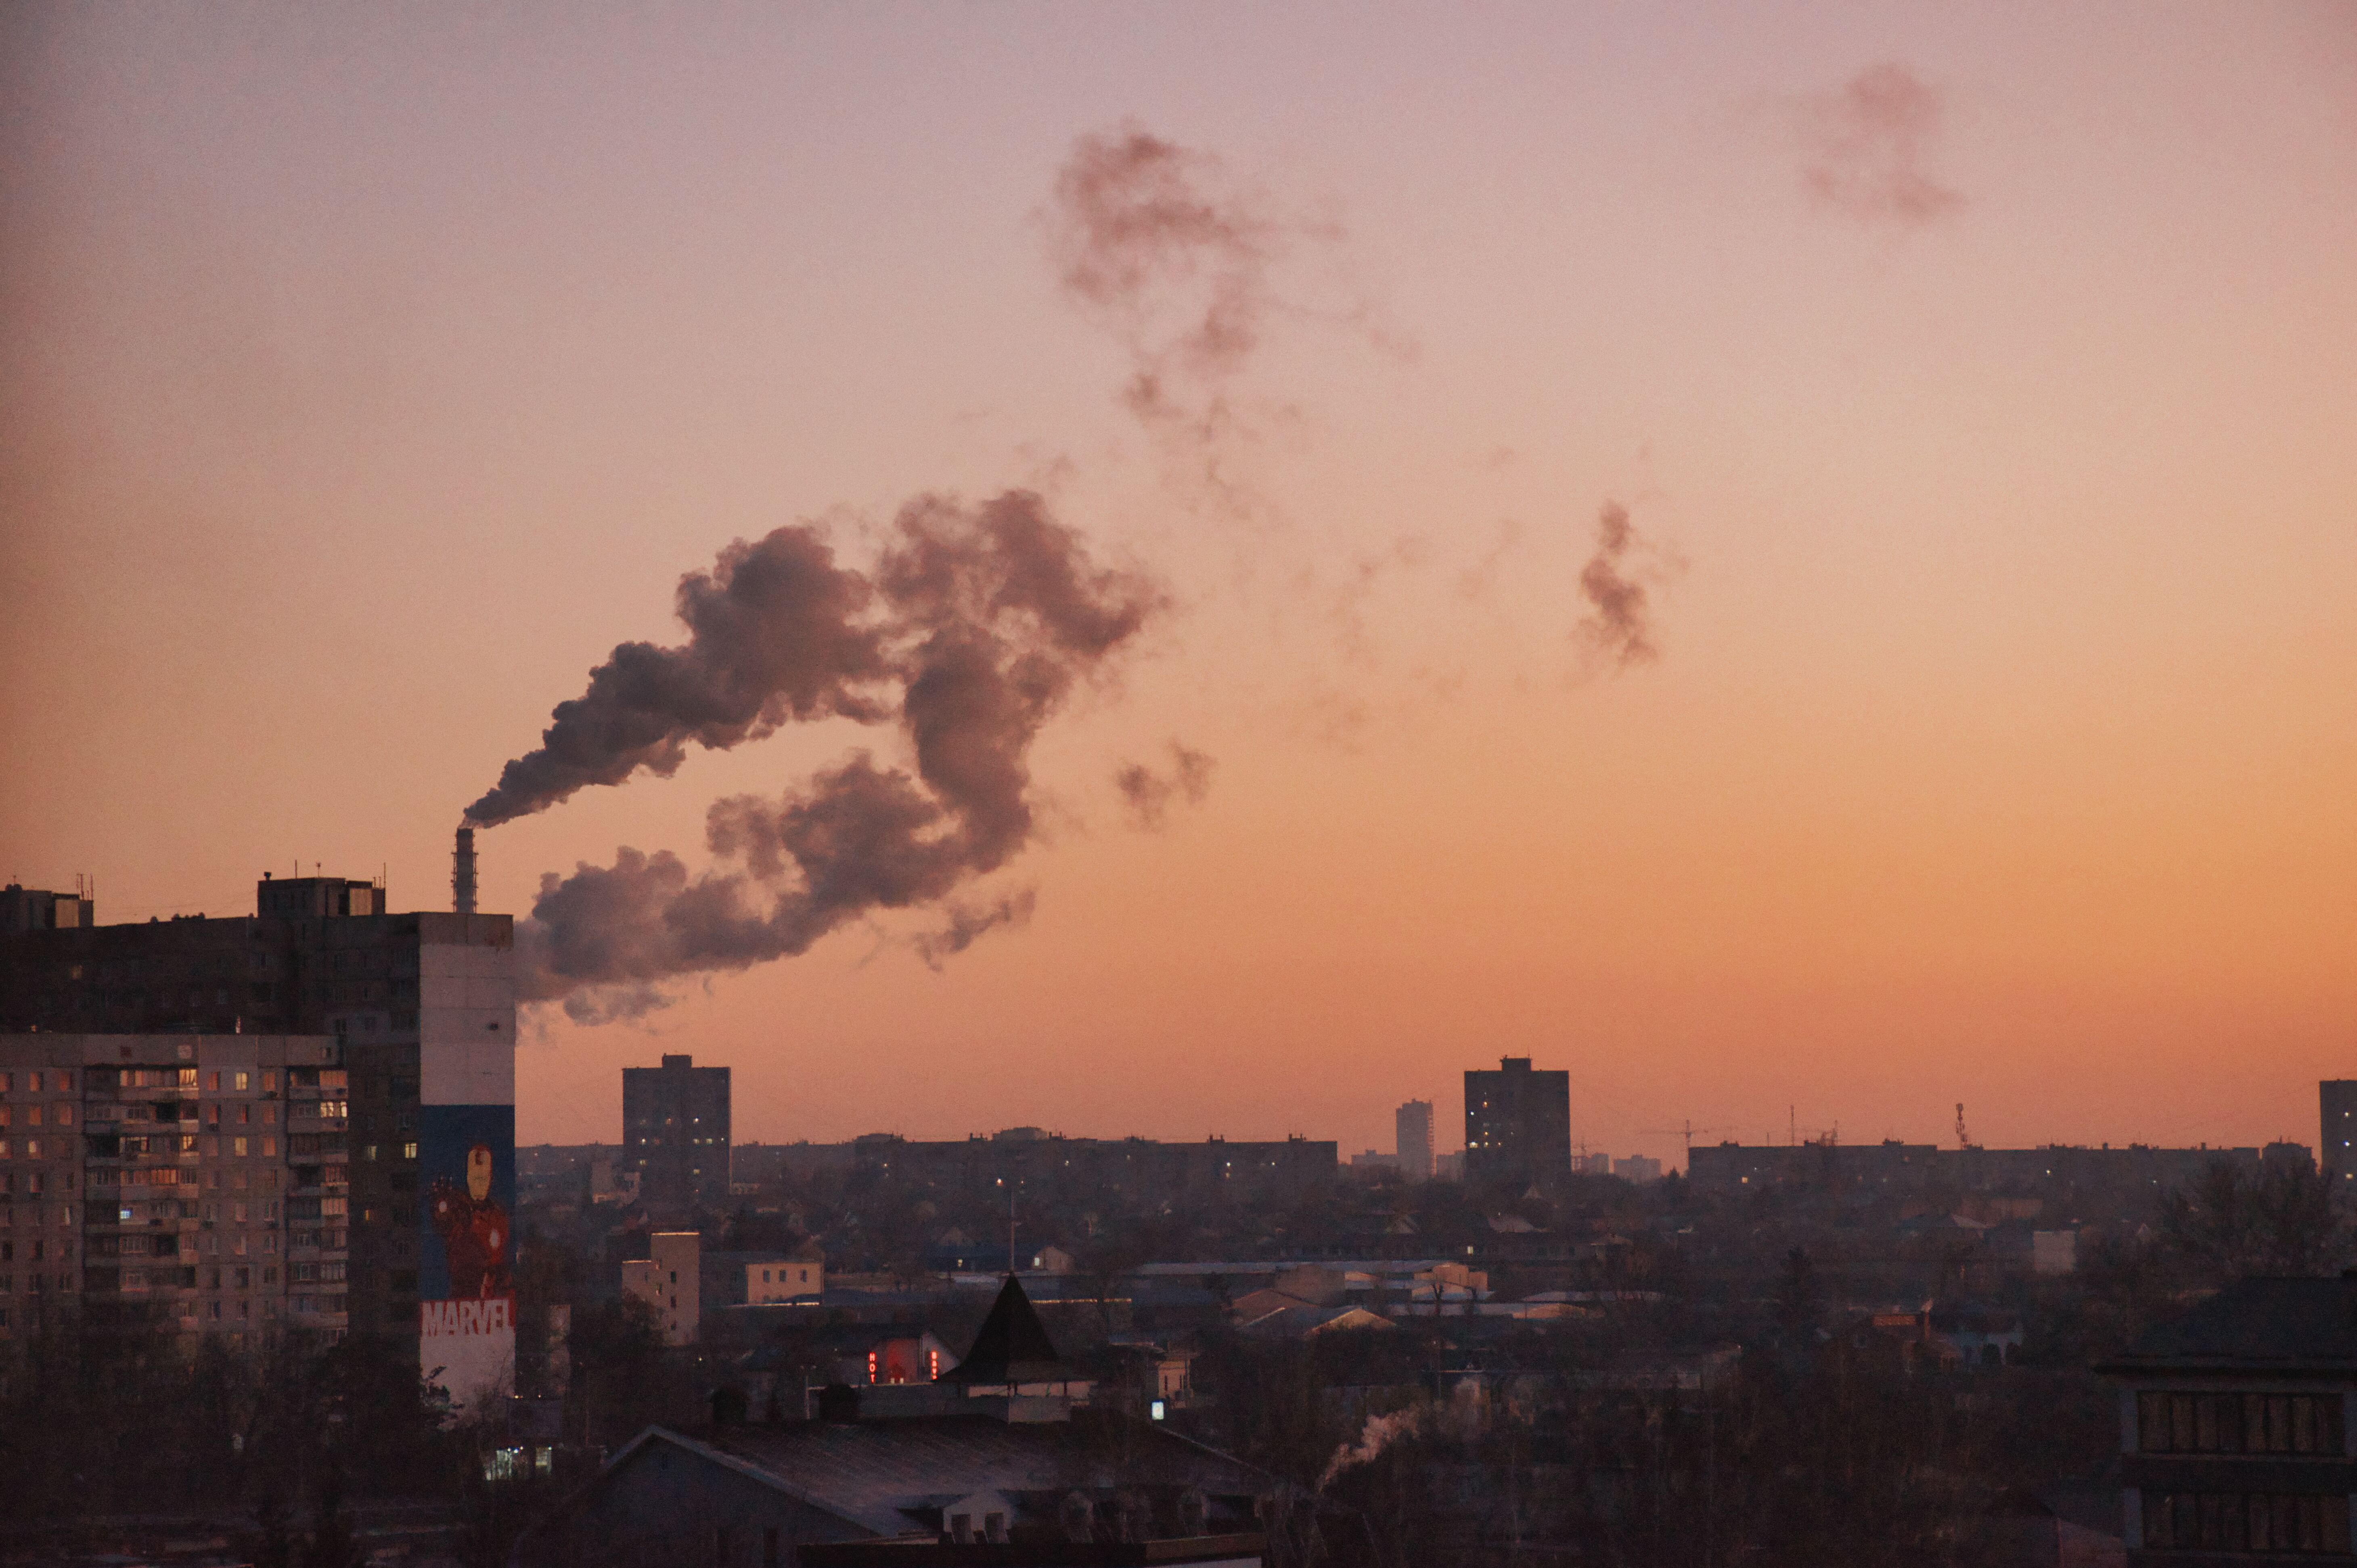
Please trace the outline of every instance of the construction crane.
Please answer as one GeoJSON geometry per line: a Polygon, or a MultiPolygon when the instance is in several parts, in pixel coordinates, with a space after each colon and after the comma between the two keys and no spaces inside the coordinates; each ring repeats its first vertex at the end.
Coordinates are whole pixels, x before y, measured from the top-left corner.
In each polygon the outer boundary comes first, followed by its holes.
{"type": "Polygon", "coordinates": [[[1686,1153],[1690,1155],[1693,1138],[1696,1135],[1706,1136],[1726,1132],[1730,1129],[1722,1126],[1696,1127],[1688,1120],[1675,1127],[1640,1130],[1650,1135],[1663,1135],[1677,1134],[1683,1137],[1686,1153]]]}

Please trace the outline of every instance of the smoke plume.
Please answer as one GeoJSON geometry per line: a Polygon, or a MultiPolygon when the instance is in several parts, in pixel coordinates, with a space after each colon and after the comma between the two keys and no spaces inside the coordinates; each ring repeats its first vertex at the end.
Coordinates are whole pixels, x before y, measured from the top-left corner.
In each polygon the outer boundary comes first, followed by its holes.
{"type": "Polygon", "coordinates": [[[1232,419],[1224,387],[1257,347],[1271,303],[1270,267],[1284,247],[1284,232],[1231,184],[1219,158],[1176,145],[1129,124],[1115,134],[1081,136],[1056,182],[1050,240],[1067,294],[1125,345],[1133,371],[1121,394],[1125,406],[1149,424],[1178,427],[1201,440],[1213,439],[1232,419]]]}
{"type": "Polygon", "coordinates": [[[1805,99],[1797,106],[1797,125],[1803,145],[1803,180],[1813,196],[1824,205],[1861,221],[1912,230],[1947,216],[1964,206],[1964,195],[1934,179],[1926,169],[1941,133],[1944,106],[1939,91],[1902,64],[1889,61],[1866,70],[1837,89],[1805,99]]]}
{"type": "Polygon", "coordinates": [[[1162,826],[1173,799],[1182,799],[1189,805],[1200,804],[1208,795],[1217,760],[1174,739],[1168,746],[1173,766],[1167,777],[1142,764],[1127,764],[1116,771],[1114,781],[1124,798],[1134,823],[1148,831],[1162,826]]]}
{"type": "Polygon", "coordinates": [[[1425,1412],[1417,1406],[1385,1414],[1370,1414],[1356,1443],[1339,1447],[1320,1475],[1315,1490],[1322,1492],[1346,1469],[1374,1461],[1392,1443],[1415,1434],[1423,1423],[1425,1412]]]}
{"type": "Polygon", "coordinates": [[[1637,536],[1625,508],[1616,502],[1607,502],[1599,511],[1597,547],[1579,575],[1580,589],[1592,612],[1580,622],[1579,634],[1601,655],[1621,667],[1653,660],[1659,654],[1651,631],[1648,589],[1624,570],[1623,561],[1637,536]]]}
{"type": "MultiPolygon", "coordinates": [[[[587,695],[561,705],[540,749],[512,762],[468,817],[490,823],[544,808],[585,785],[674,770],[689,740],[717,749],[769,732],[788,720],[834,715],[898,724],[913,757],[914,773],[861,751],[774,797],[732,796],[709,808],[705,836],[716,866],[693,877],[675,854],[620,849],[610,867],[581,864],[571,876],[546,875],[523,930],[527,1000],[565,999],[568,1013],[587,1022],[636,1015],[662,1003],[661,983],[686,974],[742,968],[802,952],[824,935],[876,910],[931,907],[1011,860],[1035,834],[1028,759],[1033,739],[1074,690],[1135,637],[1163,599],[1139,575],[1095,566],[1077,535],[1051,520],[1038,495],[1016,490],[974,508],[929,496],[903,507],[870,573],[838,566],[813,530],[794,526],[724,552],[715,571],[684,579],[679,601],[692,638],[680,649],[626,643],[592,674],[587,695]],[[768,582],[747,583],[756,563],[768,582]]],[[[933,963],[1030,909],[1025,894],[984,906],[952,905],[948,928],[916,940],[919,953],[933,963]]]]}
{"type": "Polygon", "coordinates": [[[619,785],[640,768],[667,778],[684,761],[686,742],[721,750],[770,734],[782,724],[838,714],[869,722],[887,716],[873,690],[889,673],[882,627],[870,617],[874,591],[861,575],[835,565],[832,549],[814,528],[781,527],[756,542],[736,542],[721,553],[712,571],[687,574],[676,591],[677,614],[691,633],[684,646],[666,649],[641,642],[623,643],[591,673],[585,695],[558,704],[539,748],[506,764],[496,785],[465,811],[468,822],[494,826],[554,805],[587,785],[619,785]]]}
{"type": "Polygon", "coordinates": [[[1000,926],[1021,926],[1028,921],[1036,905],[1036,891],[1028,888],[982,905],[952,900],[947,907],[948,923],[939,930],[921,933],[912,940],[913,948],[928,966],[939,972],[944,958],[962,952],[982,935],[1000,926]]]}

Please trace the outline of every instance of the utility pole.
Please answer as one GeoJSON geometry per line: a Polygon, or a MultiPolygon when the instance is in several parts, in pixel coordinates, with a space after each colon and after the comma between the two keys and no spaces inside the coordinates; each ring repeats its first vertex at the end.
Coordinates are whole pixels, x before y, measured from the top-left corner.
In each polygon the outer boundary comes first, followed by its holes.
{"type": "Polygon", "coordinates": [[[1016,1252],[1017,1216],[1016,1206],[1018,1183],[999,1177],[999,1185],[1006,1188],[1008,1199],[1008,1272],[1011,1276],[1018,1272],[1016,1252]]]}

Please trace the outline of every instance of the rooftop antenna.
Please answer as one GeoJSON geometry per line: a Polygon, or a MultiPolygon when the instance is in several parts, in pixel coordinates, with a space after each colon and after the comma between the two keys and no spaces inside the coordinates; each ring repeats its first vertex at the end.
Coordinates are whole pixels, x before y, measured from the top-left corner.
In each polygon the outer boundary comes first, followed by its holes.
{"type": "Polygon", "coordinates": [[[1957,1102],[1955,1106],[1954,1132],[1960,1149],[1970,1147],[1964,1114],[1964,1108],[1963,1102],[1957,1102]]]}
{"type": "Polygon", "coordinates": [[[454,911],[462,915],[473,915],[477,905],[477,863],[474,843],[474,828],[460,825],[456,833],[453,877],[454,911]]]}

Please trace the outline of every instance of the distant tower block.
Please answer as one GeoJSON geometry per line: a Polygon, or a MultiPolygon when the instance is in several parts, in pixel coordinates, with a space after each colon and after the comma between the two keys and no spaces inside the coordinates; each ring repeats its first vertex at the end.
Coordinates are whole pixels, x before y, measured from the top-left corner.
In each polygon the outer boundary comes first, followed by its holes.
{"type": "Polygon", "coordinates": [[[463,915],[474,914],[477,905],[477,864],[474,843],[475,831],[470,827],[461,826],[457,830],[453,876],[454,911],[463,915]]]}

